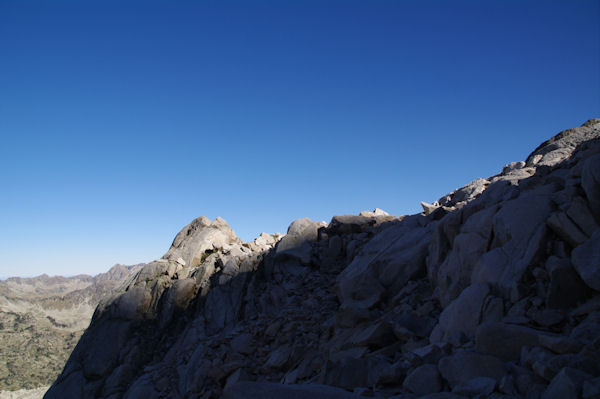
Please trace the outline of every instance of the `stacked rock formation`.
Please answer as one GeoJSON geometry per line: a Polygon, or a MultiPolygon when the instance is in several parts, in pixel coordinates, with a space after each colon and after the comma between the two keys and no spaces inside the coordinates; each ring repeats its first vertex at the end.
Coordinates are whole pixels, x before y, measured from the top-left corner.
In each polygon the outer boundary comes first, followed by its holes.
{"type": "Polygon", "coordinates": [[[389,398],[599,398],[600,391],[600,119],[559,134],[538,147],[525,161],[508,164],[499,174],[486,179],[478,179],[430,204],[424,204],[425,213],[395,218],[379,210],[355,216],[335,216],[328,225],[301,218],[291,224],[285,236],[263,234],[252,243],[242,243],[223,220],[196,219],[179,233],[166,256],[146,266],[126,284],[125,291],[99,306],[90,325],[46,398],[100,397],[105,398],[345,398],[361,396],[389,398]]]}

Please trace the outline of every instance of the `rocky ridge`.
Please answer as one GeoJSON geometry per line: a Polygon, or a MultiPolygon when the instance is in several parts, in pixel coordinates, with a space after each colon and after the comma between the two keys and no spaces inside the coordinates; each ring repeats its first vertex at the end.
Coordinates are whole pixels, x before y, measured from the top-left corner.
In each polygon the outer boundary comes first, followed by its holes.
{"type": "Polygon", "coordinates": [[[592,119],[580,127],[564,131],[539,146],[525,161],[508,163],[498,175],[474,181],[431,204],[423,203],[424,213],[396,218],[380,211],[334,217],[328,225],[304,218],[293,222],[284,236],[263,234],[253,242],[242,243],[223,219],[197,218],[178,234],[166,256],[149,264],[128,280],[122,292],[99,305],[90,324],[46,398],[100,397],[105,398],[339,398],[363,396],[389,398],[600,398],[600,119],[592,119]]]}
{"type": "Polygon", "coordinates": [[[24,278],[14,277],[0,282],[0,364],[0,390],[10,390],[0,393],[0,397],[23,397],[27,392],[11,392],[15,390],[34,389],[33,394],[40,398],[43,394],[38,387],[51,384],[57,377],[84,330],[88,326],[94,310],[101,298],[119,290],[119,286],[129,274],[141,268],[143,265],[130,266],[116,265],[107,272],[96,276],[82,275],[71,277],[41,275],[33,278],[24,278]]]}

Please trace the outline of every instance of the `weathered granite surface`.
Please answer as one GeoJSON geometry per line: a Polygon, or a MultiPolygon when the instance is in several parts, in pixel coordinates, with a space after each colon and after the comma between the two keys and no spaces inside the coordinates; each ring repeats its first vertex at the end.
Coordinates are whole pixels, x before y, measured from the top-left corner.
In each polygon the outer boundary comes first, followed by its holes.
{"type": "Polygon", "coordinates": [[[509,163],[495,176],[476,180],[432,203],[424,203],[423,214],[395,217],[378,210],[355,216],[335,216],[327,226],[305,218],[294,221],[285,237],[263,234],[253,242],[242,243],[223,220],[196,219],[179,233],[167,255],[138,271],[119,294],[98,306],[93,319],[46,398],[100,397],[105,398],[243,398],[334,397],[361,396],[407,398],[511,398],[598,397],[600,370],[600,296],[598,260],[600,120],[594,119],[575,129],[566,130],[541,145],[525,161],[509,163]]]}

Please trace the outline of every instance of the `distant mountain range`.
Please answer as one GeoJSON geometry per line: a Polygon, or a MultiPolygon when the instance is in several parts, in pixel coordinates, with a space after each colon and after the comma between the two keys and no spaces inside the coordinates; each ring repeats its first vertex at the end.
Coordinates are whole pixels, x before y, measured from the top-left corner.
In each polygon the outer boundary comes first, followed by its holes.
{"type": "Polygon", "coordinates": [[[0,282],[0,391],[7,390],[30,389],[49,384],[56,379],[79,338],[88,325],[95,309],[101,299],[116,292],[131,274],[142,268],[143,264],[132,266],[115,265],[107,272],[95,276],[83,275],[68,277],[42,275],[31,278],[12,277],[0,282]]]}

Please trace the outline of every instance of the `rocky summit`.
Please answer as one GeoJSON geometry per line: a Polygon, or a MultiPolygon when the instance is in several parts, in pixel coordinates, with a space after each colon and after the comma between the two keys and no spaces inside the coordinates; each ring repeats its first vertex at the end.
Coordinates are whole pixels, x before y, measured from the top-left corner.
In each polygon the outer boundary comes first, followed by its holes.
{"type": "Polygon", "coordinates": [[[539,146],[526,160],[507,164],[498,175],[476,180],[432,203],[423,202],[424,213],[396,218],[380,210],[359,215],[334,216],[328,225],[305,218],[294,221],[285,235],[262,234],[252,242],[243,243],[223,219],[197,218],[179,233],[165,256],[143,267],[113,296],[101,303],[59,377],[46,394],[45,398],[346,398],[362,396],[384,398],[600,398],[600,119],[594,119],[575,129],[564,131],[539,146]]]}

